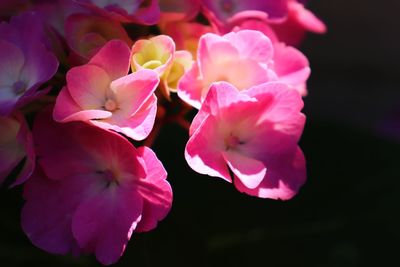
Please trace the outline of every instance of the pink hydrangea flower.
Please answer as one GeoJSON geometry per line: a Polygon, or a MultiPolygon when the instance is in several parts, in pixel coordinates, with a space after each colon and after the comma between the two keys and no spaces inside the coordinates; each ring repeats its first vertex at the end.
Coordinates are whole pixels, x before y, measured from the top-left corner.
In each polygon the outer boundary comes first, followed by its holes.
{"type": "Polygon", "coordinates": [[[149,231],[157,226],[158,221],[162,220],[170,210],[172,199],[172,190],[166,179],[167,173],[151,149],[143,147],[137,149],[121,135],[80,122],[62,124],[51,121],[51,109],[39,114],[34,124],[33,132],[39,158],[39,166],[24,188],[24,197],[26,202],[23,208],[21,217],[23,230],[35,245],[51,253],[66,254],[94,253],[100,262],[107,265],[117,262],[121,256],[133,232],[149,231]]]}
{"type": "Polygon", "coordinates": [[[326,28],[325,24],[310,11],[304,7],[304,5],[295,0],[288,0],[288,15],[285,21],[281,23],[271,24],[271,26],[280,41],[293,46],[298,46],[303,39],[305,34],[307,31],[321,34],[326,32],[326,28]]]}
{"type": "Polygon", "coordinates": [[[241,92],[228,83],[221,82],[213,84],[199,112],[194,119],[190,129],[190,138],[185,149],[185,158],[192,169],[200,173],[221,178],[229,182],[233,182],[238,190],[247,194],[263,198],[281,199],[286,200],[294,196],[305,181],[306,177],[305,160],[302,152],[297,144],[302,133],[306,117],[300,112],[303,106],[303,102],[299,93],[295,90],[291,90],[283,83],[265,83],[241,92]],[[233,181],[228,169],[232,171],[234,177],[233,181]]]}
{"type": "Polygon", "coordinates": [[[6,115],[11,113],[17,108],[33,100],[47,92],[46,90],[38,90],[41,85],[47,81],[56,73],[58,66],[58,61],[52,52],[48,51],[43,43],[44,27],[40,18],[34,13],[25,13],[11,19],[10,23],[2,22],[0,25],[0,115],[6,115]]]}
{"type": "Polygon", "coordinates": [[[14,168],[25,158],[26,159],[21,171],[12,186],[21,184],[27,180],[31,175],[35,167],[35,153],[31,134],[23,116],[19,113],[15,113],[13,116],[5,117],[0,116],[0,185],[1,185],[14,168]]]}
{"type": "Polygon", "coordinates": [[[119,39],[125,41],[130,47],[133,43],[120,23],[114,21],[103,17],[83,14],[75,14],[68,17],[65,24],[65,36],[68,44],[72,51],[74,56],[81,57],[83,62],[85,63],[102,47],[110,40],[115,39],[119,39]]]}
{"type": "Polygon", "coordinates": [[[232,28],[228,25],[237,19],[250,18],[260,18],[272,20],[280,20],[285,18],[288,11],[287,0],[259,0],[251,1],[229,0],[203,0],[203,11],[212,24],[217,27],[221,31],[225,33],[227,28],[232,28]]]}
{"type": "Polygon", "coordinates": [[[159,5],[158,0],[75,0],[81,5],[89,8],[93,11],[99,14],[124,23],[135,23],[147,25],[152,25],[157,23],[160,17],[160,9],[159,5]]]}
{"type": "Polygon", "coordinates": [[[178,85],[178,95],[185,101],[198,109],[205,98],[211,84],[220,81],[225,81],[230,83],[240,90],[248,89],[252,86],[271,81],[281,80],[288,83],[292,88],[300,91],[304,91],[306,81],[310,72],[307,59],[298,50],[284,46],[277,46],[276,52],[273,45],[268,37],[258,31],[248,30],[243,30],[236,32],[232,32],[222,36],[209,33],[204,35],[200,38],[196,64],[183,76],[178,85]]]}
{"type": "Polygon", "coordinates": [[[66,77],[67,84],[61,91],[57,98],[54,113],[54,119],[59,122],[80,121],[85,121],[102,128],[107,129],[111,129],[124,134],[136,140],[141,140],[147,137],[153,126],[157,107],[154,92],[159,83],[159,79],[157,73],[151,70],[142,70],[128,75],[130,63],[130,50],[125,42],[118,40],[112,40],[107,43],[86,65],[75,67],[69,70],[66,77]]]}

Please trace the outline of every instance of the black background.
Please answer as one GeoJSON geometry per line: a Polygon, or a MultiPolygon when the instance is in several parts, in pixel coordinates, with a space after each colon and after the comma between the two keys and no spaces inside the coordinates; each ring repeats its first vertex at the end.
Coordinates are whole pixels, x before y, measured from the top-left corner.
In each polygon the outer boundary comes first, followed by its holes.
{"type": "MultiPolygon", "coordinates": [[[[173,208],[167,218],[152,233],[134,234],[124,255],[115,266],[306,266],[337,267],[358,266],[400,266],[399,256],[400,240],[400,90],[398,81],[400,68],[400,25],[399,21],[400,1],[394,0],[375,1],[369,0],[311,0],[309,6],[328,25],[328,34],[320,36],[310,34],[300,49],[309,57],[312,69],[312,75],[309,82],[309,94],[305,99],[305,112],[308,118],[305,130],[300,144],[307,158],[308,180],[296,197],[288,202],[259,199],[241,194],[231,185],[219,179],[199,175],[189,169],[183,156],[187,133],[174,124],[164,127],[154,149],[168,171],[174,194],[173,208]]],[[[40,266],[99,266],[93,256],[76,258],[48,254],[33,246],[22,232],[19,221],[22,203],[20,189],[0,188],[0,266],[24,266],[31,263],[40,266]]]]}

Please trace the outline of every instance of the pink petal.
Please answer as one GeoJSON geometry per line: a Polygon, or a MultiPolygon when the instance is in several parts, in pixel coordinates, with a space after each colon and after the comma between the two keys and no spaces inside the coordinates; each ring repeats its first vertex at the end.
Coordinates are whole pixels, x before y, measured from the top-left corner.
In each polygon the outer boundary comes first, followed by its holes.
{"type": "Polygon", "coordinates": [[[309,64],[308,60],[301,52],[294,48],[286,45],[282,43],[278,43],[273,47],[275,48],[274,63],[274,70],[279,77],[279,81],[289,84],[293,88],[299,91],[302,95],[306,95],[306,90],[304,90],[306,86],[306,82],[310,74],[309,64]]]}
{"type": "Polygon", "coordinates": [[[165,218],[171,208],[172,200],[172,190],[170,185],[166,180],[167,174],[161,162],[157,158],[154,152],[150,148],[144,147],[140,147],[138,150],[139,155],[142,157],[146,165],[147,173],[146,179],[142,180],[139,189],[139,191],[143,198],[144,203],[141,221],[139,223],[135,231],[140,232],[148,231],[154,229],[159,221],[165,218]]]}
{"type": "Polygon", "coordinates": [[[56,100],[56,103],[54,109],[53,116],[54,120],[61,122],[78,121],[87,121],[93,119],[102,119],[111,117],[112,113],[108,111],[102,110],[82,110],[76,103],[72,98],[67,87],[63,87],[56,100]]]}
{"type": "Polygon", "coordinates": [[[123,77],[116,80],[112,82],[110,88],[114,91],[120,110],[128,116],[133,114],[138,111],[141,107],[150,97],[153,94],[159,83],[159,78],[156,72],[149,70],[141,70],[123,77]]]}
{"type": "Polygon", "coordinates": [[[127,44],[123,41],[119,40],[112,40],[103,46],[99,51],[89,62],[89,64],[95,65],[101,68],[107,72],[110,78],[110,80],[114,80],[120,77],[127,75],[129,69],[130,63],[130,49],[127,44]]]}
{"type": "Polygon", "coordinates": [[[96,193],[88,199],[79,205],[72,218],[72,233],[80,247],[95,251],[96,258],[103,264],[107,265],[115,263],[121,257],[134,229],[141,218],[143,203],[143,199],[137,192],[135,188],[125,188],[121,186],[117,186],[114,188],[107,188],[96,193]]]}
{"type": "Polygon", "coordinates": [[[142,140],[146,138],[150,133],[153,128],[157,111],[157,98],[153,94],[142,106],[139,110],[127,117],[125,114],[121,113],[115,112],[111,118],[102,120],[92,120],[91,123],[101,128],[106,129],[113,130],[122,133],[131,138],[135,140],[142,140]]]}
{"type": "Polygon", "coordinates": [[[269,38],[261,32],[252,30],[242,30],[237,32],[232,32],[225,35],[223,37],[232,43],[238,50],[241,57],[251,59],[258,62],[266,62],[272,59],[273,53],[273,49],[272,44],[269,38]]]}
{"type": "Polygon", "coordinates": [[[245,156],[240,154],[239,152],[229,150],[222,153],[222,154],[228,165],[234,174],[238,177],[245,187],[252,189],[257,187],[261,182],[264,178],[267,171],[266,167],[262,162],[245,156]]]}
{"type": "Polygon", "coordinates": [[[231,178],[224,159],[220,152],[225,149],[223,141],[217,131],[217,122],[213,117],[207,117],[193,134],[186,145],[185,154],[185,158],[190,167],[194,170],[199,173],[221,178],[229,182],[232,182],[231,178]]]}
{"type": "Polygon", "coordinates": [[[97,66],[93,65],[82,65],[84,66],[75,67],[71,69],[67,72],[67,88],[72,98],[76,103],[79,106],[83,109],[101,109],[104,104],[106,96],[106,93],[109,88],[111,81],[111,79],[105,70],[97,66]]]}
{"type": "Polygon", "coordinates": [[[244,185],[240,179],[235,179],[234,184],[238,190],[247,194],[258,197],[265,198],[288,200],[295,196],[300,188],[304,183],[306,179],[306,171],[304,155],[301,150],[298,148],[291,153],[273,158],[264,164],[268,170],[265,178],[257,188],[250,189],[244,185]]]}

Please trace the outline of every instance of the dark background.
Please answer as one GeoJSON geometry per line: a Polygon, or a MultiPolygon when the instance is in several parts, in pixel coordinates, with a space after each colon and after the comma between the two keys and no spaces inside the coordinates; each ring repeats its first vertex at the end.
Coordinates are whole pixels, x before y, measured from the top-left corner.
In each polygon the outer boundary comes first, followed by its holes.
{"type": "MultiPolygon", "coordinates": [[[[400,90],[398,81],[400,68],[400,25],[399,20],[400,0],[375,1],[369,0],[310,0],[309,8],[325,21],[329,30],[325,36],[309,35],[301,49],[309,58],[313,71],[309,83],[309,95],[305,99],[305,112],[308,118],[305,130],[300,144],[307,158],[308,180],[294,200],[286,202],[260,199],[241,194],[231,185],[219,179],[198,175],[189,169],[183,156],[187,133],[176,125],[169,125],[164,128],[154,148],[169,172],[169,178],[174,190],[174,202],[172,210],[166,219],[152,232],[133,235],[125,254],[116,266],[286,266],[326,267],[369,266],[400,266],[399,254],[400,244],[400,90]]],[[[50,255],[33,246],[23,233],[19,223],[19,219],[22,202],[19,189],[0,188],[0,266],[23,266],[35,263],[39,266],[99,266],[93,256],[78,258],[50,255]]]]}

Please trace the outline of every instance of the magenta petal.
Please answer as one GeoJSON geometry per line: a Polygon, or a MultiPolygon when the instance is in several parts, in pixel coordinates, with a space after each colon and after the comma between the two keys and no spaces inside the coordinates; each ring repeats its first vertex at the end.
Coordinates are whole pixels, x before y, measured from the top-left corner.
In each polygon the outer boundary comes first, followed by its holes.
{"type": "Polygon", "coordinates": [[[101,68],[107,72],[111,80],[114,80],[123,76],[127,75],[130,65],[130,49],[126,43],[120,40],[112,40],[103,46],[99,51],[89,62],[89,64],[95,65],[101,68]]]}
{"type": "Polygon", "coordinates": [[[123,253],[129,239],[138,222],[140,221],[143,204],[143,198],[137,193],[135,188],[129,187],[117,186],[113,188],[108,188],[101,190],[79,205],[72,218],[72,232],[80,247],[93,250],[98,260],[103,264],[108,265],[117,262],[123,253]]]}
{"type": "Polygon", "coordinates": [[[24,187],[24,197],[26,201],[21,214],[21,223],[24,231],[33,244],[40,248],[52,253],[65,254],[77,249],[76,241],[73,238],[71,230],[71,217],[76,207],[83,196],[82,191],[87,180],[85,177],[80,177],[68,179],[62,182],[48,179],[39,167],[24,187]]]}
{"type": "Polygon", "coordinates": [[[228,151],[222,153],[222,154],[228,165],[234,174],[240,179],[241,183],[248,188],[256,188],[261,182],[264,178],[267,170],[263,162],[250,158],[240,154],[239,152],[233,151],[228,150],[228,151]]]}
{"type": "Polygon", "coordinates": [[[143,232],[151,230],[157,226],[157,222],[165,218],[171,208],[172,200],[172,189],[170,185],[166,180],[167,174],[161,162],[157,158],[154,152],[150,148],[144,147],[140,147],[138,150],[139,155],[141,156],[146,164],[147,171],[147,175],[146,179],[142,180],[139,187],[139,191],[143,198],[144,203],[141,221],[139,223],[135,231],[139,232],[143,232]]]}

